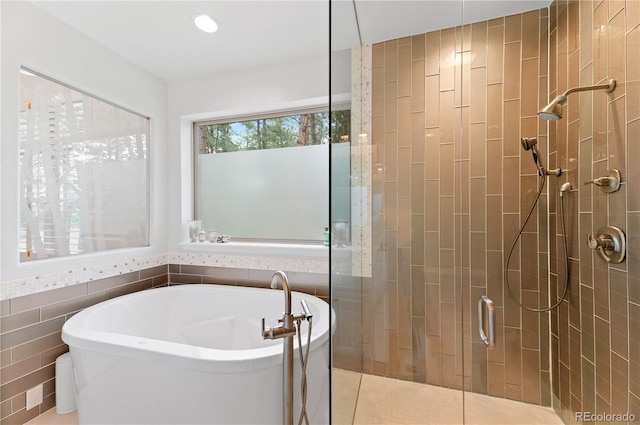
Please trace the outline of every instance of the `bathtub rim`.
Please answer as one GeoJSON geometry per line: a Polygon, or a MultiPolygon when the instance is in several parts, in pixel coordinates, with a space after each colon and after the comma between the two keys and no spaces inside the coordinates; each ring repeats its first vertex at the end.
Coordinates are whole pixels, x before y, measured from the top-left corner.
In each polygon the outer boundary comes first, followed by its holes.
{"type": "MultiPolygon", "coordinates": [[[[226,350],[203,347],[101,330],[91,329],[85,326],[85,319],[97,310],[114,303],[125,302],[133,297],[141,297],[153,292],[186,290],[204,288],[237,291],[275,291],[267,288],[240,287],[210,284],[186,284],[151,289],[122,296],[93,305],[78,313],[64,323],[62,330],[62,340],[69,345],[72,354],[87,351],[125,357],[142,361],[162,361],[176,367],[215,373],[234,373],[271,367],[282,364],[282,343],[260,348],[239,350],[226,350]]],[[[315,296],[292,290],[292,294],[299,296],[312,303],[321,311],[326,308],[331,314],[331,323],[319,323],[314,316],[310,353],[320,350],[328,341],[331,333],[335,331],[335,313],[327,302],[315,296]]],[[[296,336],[294,340],[295,347],[294,358],[299,356],[296,336]]],[[[306,337],[303,337],[303,350],[306,345],[306,337]]]]}

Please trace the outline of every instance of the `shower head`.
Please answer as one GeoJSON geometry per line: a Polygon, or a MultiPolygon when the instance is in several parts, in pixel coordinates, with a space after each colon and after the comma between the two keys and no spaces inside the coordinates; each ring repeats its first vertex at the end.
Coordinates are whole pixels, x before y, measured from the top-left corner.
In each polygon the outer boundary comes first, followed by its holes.
{"type": "Polygon", "coordinates": [[[538,113],[538,116],[543,119],[552,121],[554,120],[558,120],[562,118],[562,106],[567,100],[567,96],[563,95],[558,96],[549,104],[538,113]]]}
{"type": "Polygon", "coordinates": [[[562,118],[562,105],[568,100],[568,95],[575,92],[605,89],[608,94],[616,88],[616,79],[610,79],[607,84],[591,86],[586,86],[568,89],[564,94],[557,96],[554,100],[537,113],[539,117],[546,120],[558,120],[562,118]]]}

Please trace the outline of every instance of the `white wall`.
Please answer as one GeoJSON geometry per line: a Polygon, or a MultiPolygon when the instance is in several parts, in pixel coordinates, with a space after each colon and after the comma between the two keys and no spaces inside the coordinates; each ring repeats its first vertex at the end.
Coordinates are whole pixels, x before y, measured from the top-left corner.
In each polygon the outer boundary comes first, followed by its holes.
{"type": "Polygon", "coordinates": [[[167,248],[166,228],[167,190],[167,85],[164,81],[140,68],[53,17],[31,3],[2,1],[1,6],[1,122],[0,157],[2,161],[0,175],[0,228],[1,276],[2,281],[99,265],[121,262],[128,259],[165,253],[167,248]],[[36,261],[19,265],[18,242],[19,193],[18,168],[18,143],[19,69],[21,65],[152,118],[150,143],[151,171],[151,238],[149,247],[133,249],[108,251],[100,253],[36,261]]]}
{"type": "MultiPolygon", "coordinates": [[[[2,12],[2,5],[0,2],[0,81],[2,77],[2,50],[1,46],[2,38],[2,27],[3,29],[2,20],[3,15],[2,12]]],[[[3,164],[2,159],[2,140],[4,139],[2,131],[2,102],[0,101],[0,171],[3,167],[2,168],[1,164],[3,164]]],[[[0,207],[2,204],[2,194],[1,196],[2,188],[2,172],[0,172],[0,207]]],[[[2,240],[2,222],[1,218],[2,212],[0,209],[0,240],[2,240]]],[[[0,260],[0,286],[3,278],[2,267],[2,261],[0,260]]],[[[0,84],[0,99],[3,99],[3,95],[2,84],[0,84]]],[[[0,242],[0,259],[2,258],[2,245],[0,242]]],[[[1,286],[0,288],[0,295],[1,293],[1,286]]]]}
{"type": "Polygon", "coordinates": [[[169,156],[172,165],[167,171],[169,178],[168,182],[169,200],[168,217],[169,251],[179,251],[177,244],[187,239],[186,221],[192,216],[193,197],[191,191],[192,156],[191,141],[191,123],[195,120],[215,117],[234,116],[262,111],[300,106],[310,103],[328,103],[329,95],[329,56],[325,56],[306,59],[291,63],[281,63],[274,66],[222,75],[216,75],[193,79],[170,82],[168,87],[169,111],[169,156]]]}
{"type": "Polygon", "coordinates": [[[0,173],[0,282],[79,270],[87,266],[100,266],[124,262],[130,259],[181,251],[177,244],[185,240],[187,219],[192,213],[191,172],[191,121],[210,117],[240,114],[327,102],[329,94],[329,56],[307,58],[291,63],[281,63],[266,67],[166,83],[48,14],[30,2],[1,2],[0,7],[1,54],[0,155],[2,162],[0,173]],[[19,198],[17,129],[19,97],[19,66],[24,66],[152,118],[151,163],[151,246],[147,248],[130,249],[44,260],[20,264],[18,252],[18,216],[19,198]]]}

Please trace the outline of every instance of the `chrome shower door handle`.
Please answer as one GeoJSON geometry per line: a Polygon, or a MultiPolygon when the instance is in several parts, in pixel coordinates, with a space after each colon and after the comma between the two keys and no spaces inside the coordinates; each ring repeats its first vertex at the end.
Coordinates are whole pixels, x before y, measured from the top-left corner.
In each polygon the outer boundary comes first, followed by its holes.
{"type": "Polygon", "coordinates": [[[482,295],[478,301],[478,329],[481,340],[488,348],[495,348],[495,310],[493,301],[484,295],[482,295]],[[486,307],[487,315],[488,337],[484,330],[485,314],[485,305],[486,307]]]}

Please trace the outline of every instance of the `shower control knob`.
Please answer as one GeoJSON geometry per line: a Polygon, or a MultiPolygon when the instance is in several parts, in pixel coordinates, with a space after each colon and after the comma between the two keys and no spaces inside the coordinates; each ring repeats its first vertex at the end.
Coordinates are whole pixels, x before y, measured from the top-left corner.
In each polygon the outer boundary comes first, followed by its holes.
{"type": "Polygon", "coordinates": [[[598,177],[591,181],[585,181],[584,184],[585,185],[593,184],[600,187],[604,193],[611,193],[619,190],[621,182],[621,176],[620,171],[616,169],[606,171],[604,176],[598,177]]]}
{"type": "Polygon", "coordinates": [[[588,233],[587,240],[587,244],[589,248],[597,251],[601,258],[607,262],[618,263],[622,262],[624,260],[626,251],[626,240],[624,232],[620,229],[614,226],[604,226],[597,231],[596,236],[588,233]]]}
{"type": "Polygon", "coordinates": [[[588,181],[584,183],[585,185],[592,184],[602,187],[605,186],[610,186],[612,179],[609,177],[600,177],[590,181],[588,181]]]}
{"type": "Polygon", "coordinates": [[[588,247],[595,250],[599,248],[605,250],[614,248],[614,242],[612,238],[602,235],[594,238],[591,234],[588,234],[587,239],[588,247]]]}

